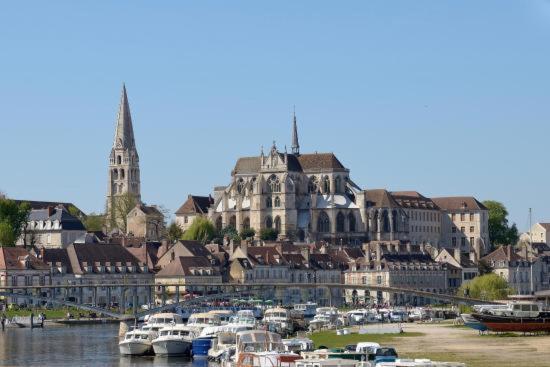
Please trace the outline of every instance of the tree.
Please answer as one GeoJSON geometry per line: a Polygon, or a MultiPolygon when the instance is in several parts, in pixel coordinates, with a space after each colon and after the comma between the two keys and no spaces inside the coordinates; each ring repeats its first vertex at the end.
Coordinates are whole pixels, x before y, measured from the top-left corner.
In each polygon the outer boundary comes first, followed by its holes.
{"type": "Polygon", "coordinates": [[[126,193],[115,197],[113,201],[112,213],[111,218],[111,228],[119,228],[123,233],[127,233],[127,215],[138,203],[136,196],[130,193],[126,193]]]}
{"type": "Polygon", "coordinates": [[[82,221],[87,231],[91,231],[94,232],[98,231],[102,231],[105,225],[105,216],[101,214],[91,213],[90,214],[86,216],[86,218],[82,221]]]}
{"type": "Polygon", "coordinates": [[[505,206],[500,202],[491,200],[487,200],[482,203],[488,208],[489,214],[489,235],[492,246],[507,245],[515,245],[519,239],[518,229],[515,224],[509,225],[507,217],[508,216],[508,212],[505,206]]]}
{"type": "Polygon", "coordinates": [[[193,222],[189,228],[185,231],[182,237],[183,240],[192,240],[199,241],[203,243],[207,243],[209,241],[213,238],[216,232],[215,226],[209,219],[202,217],[197,217],[193,222]]]}
{"type": "Polygon", "coordinates": [[[493,273],[479,276],[464,284],[459,289],[457,295],[462,296],[467,295],[471,298],[481,299],[490,301],[504,299],[513,292],[508,285],[507,281],[503,278],[493,273]]]}
{"type": "Polygon", "coordinates": [[[170,242],[173,243],[180,239],[182,239],[184,233],[181,227],[176,223],[175,222],[171,222],[171,223],[168,227],[167,231],[167,235],[170,242]]]}
{"type": "Polygon", "coordinates": [[[279,232],[275,229],[271,228],[265,228],[261,230],[260,235],[261,240],[268,241],[273,241],[277,240],[279,232]]]}
{"type": "Polygon", "coordinates": [[[0,246],[14,246],[17,240],[25,230],[29,214],[31,209],[29,203],[24,203],[18,204],[14,201],[7,199],[0,199],[0,246]]]}
{"type": "Polygon", "coordinates": [[[228,225],[220,231],[219,235],[222,239],[226,237],[227,237],[235,242],[240,242],[241,238],[238,233],[235,227],[228,225]]]}
{"type": "Polygon", "coordinates": [[[247,239],[252,238],[254,237],[256,232],[255,232],[254,228],[246,228],[242,230],[240,234],[239,234],[242,239],[247,239]]]}

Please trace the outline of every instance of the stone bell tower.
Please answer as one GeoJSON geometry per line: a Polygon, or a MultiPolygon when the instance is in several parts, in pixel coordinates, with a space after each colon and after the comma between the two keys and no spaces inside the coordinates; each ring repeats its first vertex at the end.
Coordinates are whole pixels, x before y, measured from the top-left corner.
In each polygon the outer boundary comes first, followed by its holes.
{"type": "Polygon", "coordinates": [[[109,219],[115,218],[114,211],[115,203],[118,198],[131,194],[135,199],[137,204],[141,202],[140,185],[140,177],[139,158],[135,143],[131,115],[125,85],[123,84],[113,144],[109,158],[109,178],[106,205],[106,213],[109,219]]]}

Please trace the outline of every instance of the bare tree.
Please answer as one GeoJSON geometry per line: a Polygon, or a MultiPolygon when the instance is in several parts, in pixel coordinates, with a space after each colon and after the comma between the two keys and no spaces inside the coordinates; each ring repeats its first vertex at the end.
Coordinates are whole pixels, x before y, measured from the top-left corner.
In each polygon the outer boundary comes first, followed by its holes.
{"type": "Polygon", "coordinates": [[[120,229],[123,233],[127,233],[127,218],[128,214],[138,203],[136,196],[130,193],[126,193],[119,196],[113,197],[113,204],[111,210],[111,227],[120,229]]]}

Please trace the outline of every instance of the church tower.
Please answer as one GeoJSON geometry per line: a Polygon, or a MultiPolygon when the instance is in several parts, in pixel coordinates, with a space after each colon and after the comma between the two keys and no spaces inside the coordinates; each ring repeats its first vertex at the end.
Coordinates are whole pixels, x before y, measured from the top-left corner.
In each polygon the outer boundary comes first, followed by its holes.
{"type": "Polygon", "coordinates": [[[139,158],[135,143],[131,115],[125,85],[123,84],[113,144],[109,158],[109,181],[106,206],[107,210],[107,215],[111,221],[115,217],[114,212],[115,203],[117,199],[130,193],[135,199],[137,203],[141,203],[139,158]]]}
{"type": "Polygon", "coordinates": [[[300,147],[298,137],[298,130],[297,126],[296,115],[294,111],[293,118],[293,122],[292,141],[291,150],[292,154],[297,155],[301,154],[300,153],[300,147]]]}

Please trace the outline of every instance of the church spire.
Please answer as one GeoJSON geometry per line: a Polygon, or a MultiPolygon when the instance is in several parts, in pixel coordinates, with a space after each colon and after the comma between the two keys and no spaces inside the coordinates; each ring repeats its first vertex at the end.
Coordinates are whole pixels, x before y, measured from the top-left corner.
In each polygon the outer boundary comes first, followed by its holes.
{"type": "Polygon", "coordinates": [[[294,107],[293,120],[292,143],[291,149],[292,153],[292,154],[299,155],[300,153],[299,151],[300,149],[298,137],[297,121],[296,120],[295,108],[294,107]]]}
{"type": "Polygon", "coordinates": [[[130,149],[135,148],[135,143],[131,116],[129,104],[126,91],[125,84],[123,84],[118,114],[114,140],[113,144],[113,148],[119,148],[130,149]]]}

